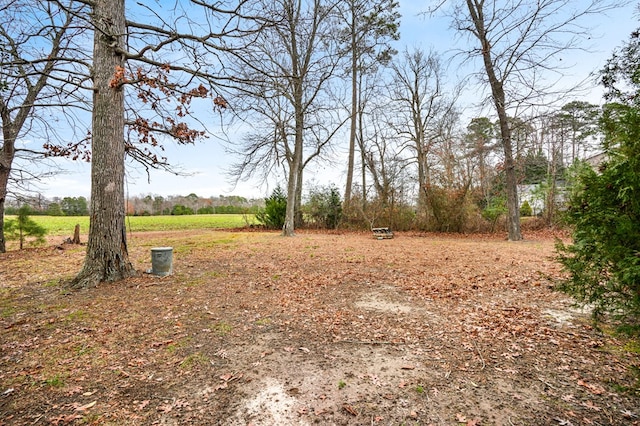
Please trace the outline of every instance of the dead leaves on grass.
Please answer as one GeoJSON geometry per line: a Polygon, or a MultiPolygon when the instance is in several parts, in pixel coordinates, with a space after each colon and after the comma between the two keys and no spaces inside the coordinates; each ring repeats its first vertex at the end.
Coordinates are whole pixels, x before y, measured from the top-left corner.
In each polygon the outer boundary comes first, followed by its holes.
{"type": "MultiPolygon", "coordinates": [[[[557,302],[557,296],[548,290],[546,277],[558,274],[540,255],[498,242],[490,246],[423,239],[418,244],[407,239],[395,251],[371,247],[370,240],[358,247],[357,237],[345,236],[329,244],[316,235],[313,244],[296,240],[274,243],[268,250],[260,245],[231,253],[198,251],[202,261],[183,258],[200,269],[188,269],[205,275],[212,262],[229,266],[223,282],[211,275],[211,283],[184,287],[189,274],[173,277],[156,286],[127,287],[114,284],[96,290],[90,297],[75,293],[63,300],[39,287],[33,293],[38,303],[83,304],[86,311],[98,313],[77,320],[79,326],[69,326],[64,312],[54,313],[34,306],[30,311],[35,315],[25,322],[16,315],[0,320],[0,330],[23,346],[1,343],[8,354],[25,354],[28,361],[17,374],[33,374],[27,369],[44,363],[35,356],[46,342],[66,354],[56,366],[70,377],[82,377],[84,384],[101,380],[103,388],[127,390],[120,395],[99,394],[99,404],[57,405],[54,420],[61,425],[78,420],[83,411],[113,410],[123,415],[157,416],[180,416],[190,409],[208,408],[240,395],[237,391],[245,373],[249,383],[252,369],[264,375],[261,364],[285,363],[294,358],[312,361],[322,356],[325,364],[336,364],[348,359],[350,348],[386,347],[399,352],[413,346],[428,349],[419,360],[409,357],[397,365],[393,381],[376,370],[357,370],[354,375],[388,407],[398,407],[405,398],[440,399],[461,397],[462,390],[485,393],[496,376],[512,384],[523,377],[550,400],[560,400],[580,415],[602,420],[611,410],[610,395],[600,383],[606,375],[595,350],[609,344],[609,338],[597,338],[592,331],[558,326],[542,315],[540,307],[557,302]],[[359,296],[381,290],[388,299],[422,307],[408,313],[372,311],[356,306],[359,296]],[[233,345],[265,333],[287,337],[250,359],[233,345]],[[189,381],[174,373],[176,363],[195,351],[216,360],[214,368],[206,361],[189,371],[189,381]],[[213,321],[228,317],[234,332],[215,334],[213,321]],[[195,379],[203,380],[203,401],[187,395],[195,379]],[[428,376],[428,369],[437,370],[442,382],[416,382],[417,374],[428,376]],[[180,399],[157,398],[159,387],[182,393],[180,399]],[[425,393],[416,397],[415,383],[424,383],[425,393]],[[98,368],[87,365],[92,358],[104,361],[98,368]],[[575,361],[587,351],[588,366],[575,361]],[[83,348],[96,349],[92,357],[80,353],[83,348]],[[560,397],[573,392],[576,396],[566,401],[560,397]],[[202,312],[202,299],[211,307],[202,312]],[[257,325],[256,318],[270,319],[257,325]],[[273,352],[279,356],[262,359],[273,352]],[[216,391],[215,399],[206,397],[216,391]]],[[[336,399],[330,394],[320,407],[298,409],[298,415],[331,415],[338,419],[384,421],[358,400],[343,393],[336,399]]],[[[471,426],[480,425],[479,412],[468,408],[479,401],[471,400],[467,406],[449,409],[445,419],[471,426]],[[455,420],[456,409],[462,411],[455,420]]],[[[402,416],[382,411],[388,424],[414,419],[429,419],[420,406],[405,406],[402,416]]],[[[544,406],[548,421],[565,414],[544,406]]],[[[528,400],[515,394],[514,399],[521,408],[528,400]]],[[[60,396],[68,401],[80,396],[75,393],[60,396]]]]}
{"type": "Polygon", "coordinates": [[[590,392],[595,395],[600,395],[605,393],[605,390],[601,385],[588,383],[583,380],[579,380],[578,379],[577,384],[585,388],[590,392]]]}

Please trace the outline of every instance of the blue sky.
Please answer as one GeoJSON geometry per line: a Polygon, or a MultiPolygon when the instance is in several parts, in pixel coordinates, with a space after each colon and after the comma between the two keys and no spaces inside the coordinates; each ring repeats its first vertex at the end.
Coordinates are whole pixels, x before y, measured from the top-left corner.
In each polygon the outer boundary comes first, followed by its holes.
{"type": "MultiPolygon", "coordinates": [[[[170,142],[166,147],[166,153],[172,163],[177,165],[190,176],[175,176],[161,171],[151,171],[150,184],[143,170],[128,166],[127,191],[130,196],[150,193],[162,195],[184,195],[195,193],[202,197],[225,195],[238,195],[248,197],[265,197],[278,181],[266,182],[257,179],[239,183],[236,187],[231,184],[226,174],[228,167],[235,159],[227,153],[221,142],[213,137],[192,145],[177,147],[170,142]]],[[[635,10],[637,5],[633,4],[599,17],[592,22],[593,32],[591,53],[575,55],[566,59],[576,65],[570,72],[570,78],[581,80],[586,78],[595,70],[601,68],[614,49],[628,39],[629,35],[639,24],[635,10]]],[[[398,50],[417,47],[427,50],[432,48],[440,52],[446,52],[461,46],[454,44],[462,42],[449,27],[447,18],[428,18],[419,14],[429,2],[416,0],[400,0],[401,22],[401,39],[397,46],[398,50]]],[[[88,197],[90,193],[90,171],[88,164],[63,161],[59,163],[66,171],[40,185],[41,191],[48,197],[83,196],[88,197]]],[[[341,189],[344,184],[344,167],[321,166],[308,170],[306,175],[313,183],[323,185],[334,183],[341,189]]],[[[601,90],[595,87],[587,98],[591,102],[600,103],[601,90]]],[[[473,110],[473,102],[469,101],[468,115],[490,114],[488,111],[473,110]]],[[[465,73],[452,65],[450,72],[453,78],[463,77],[465,73]]],[[[345,149],[337,152],[337,158],[346,159],[345,149]]],[[[232,141],[236,137],[240,140],[241,134],[230,135],[232,141]]],[[[478,93],[477,88],[471,87],[471,92],[478,93]]]]}

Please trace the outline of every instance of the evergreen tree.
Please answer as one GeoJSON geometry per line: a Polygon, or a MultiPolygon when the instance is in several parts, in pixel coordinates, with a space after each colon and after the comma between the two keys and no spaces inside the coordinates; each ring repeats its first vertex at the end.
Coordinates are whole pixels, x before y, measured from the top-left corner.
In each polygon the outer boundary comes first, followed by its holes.
{"type": "Polygon", "coordinates": [[[286,214],[287,202],[287,196],[279,185],[274,190],[271,196],[265,200],[265,209],[262,211],[256,214],[256,219],[270,229],[280,229],[284,226],[286,214]]]}
{"type": "Polygon", "coordinates": [[[5,221],[5,235],[8,240],[19,240],[20,250],[22,250],[28,237],[34,238],[31,242],[31,244],[44,244],[45,241],[44,236],[48,233],[46,229],[38,224],[29,217],[30,209],[27,205],[23,205],[18,211],[17,219],[5,221]]]}
{"type": "Polygon", "coordinates": [[[637,77],[640,73],[640,39],[637,32],[632,35],[631,41],[622,50],[615,52],[602,73],[602,81],[605,86],[609,102],[604,108],[602,124],[605,135],[604,148],[608,160],[599,166],[599,170],[583,169],[571,197],[568,218],[569,223],[573,225],[573,244],[567,246],[558,242],[559,260],[570,274],[570,278],[563,282],[560,288],[572,295],[580,302],[594,306],[596,315],[605,312],[610,312],[629,323],[637,324],[640,316],[640,82],[637,77]]]}

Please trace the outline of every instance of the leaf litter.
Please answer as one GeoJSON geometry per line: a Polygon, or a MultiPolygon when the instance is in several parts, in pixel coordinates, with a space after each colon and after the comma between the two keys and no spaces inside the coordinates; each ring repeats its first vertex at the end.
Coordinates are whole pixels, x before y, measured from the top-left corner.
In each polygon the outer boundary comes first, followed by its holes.
{"type": "Polygon", "coordinates": [[[274,233],[226,233],[211,231],[137,233],[130,238],[132,262],[142,271],[148,268],[150,246],[175,245],[174,274],[161,279],[146,274],[90,290],[70,292],[60,284],[79,270],[84,252],[71,246],[63,250],[42,248],[0,255],[0,425],[61,424],[149,425],[158,424],[241,425],[369,424],[480,425],[503,424],[639,424],[639,353],[625,349],[626,339],[593,328],[586,313],[572,309],[570,299],[552,290],[553,280],[562,274],[553,259],[553,235],[535,234],[522,243],[509,243],[496,236],[468,236],[397,234],[393,240],[372,240],[368,234],[330,234],[299,232],[296,238],[283,238],[274,233]],[[223,238],[232,243],[210,244],[223,238]]]}

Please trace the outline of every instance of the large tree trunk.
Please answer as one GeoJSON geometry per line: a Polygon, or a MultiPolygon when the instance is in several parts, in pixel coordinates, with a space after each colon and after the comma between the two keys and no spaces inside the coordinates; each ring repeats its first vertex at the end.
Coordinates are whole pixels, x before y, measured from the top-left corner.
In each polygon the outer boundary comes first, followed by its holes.
{"type": "Polygon", "coordinates": [[[294,98],[296,113],[295,147],[289,162],[289,175],[287,199],[287,205],[285,219],[285,223],[283,227],[283,236],[294,236],[296,209],[296,205],[298,190],[302,183],[299,179],[302,175],[303,141],[303,123],[304,123],[302,107],[302,88],[298,85],[294,90],[294,98]]]}
{"type": "MultiPolygon", "coordinates": [[[[513,158],[510,140],[509,138],[503,138],[503,146],[505,153],[505,168],[506,188],[507,202],[508,218],[507,222],[508,228],[508,239],[511,241],[520,241],[522,238],[520,227],[520,216],[518,200],[517,185],[517,177],[515,165],[513,158]]],[[[507,123],[505,127],[509,127],[507,123]]],[[[501,121],[501,128],[502,126],[502,119],[501,121]]]]}
{"type": "Polygon", "coordinates": [[[297,191],[297,180],[298,174],[292,163],[290,163],[289,178],[287,189],[287,204],[285,218],[282,235],[291,237],[295,235],[295,195],[297,191]]]}
{"type": "Polygon", "coordinates": [[[103,281],[117,281],[133,275],[135,271],[128,258],[125,223],[124,170],[125,151],[124,142],[124,93],[121,85],[123,77],[120,73],[124,66],[123,56],[117,53],[117,48],[121,47],[126,29],[125,20],[124,0],[96,0],[94,4],[93,22],[95,26],[93,76],[94,89],[92,125],[92,152],[90,224],[87,251],[83,268],[72,283],[73,287],[92,287],[103,281]]]}

